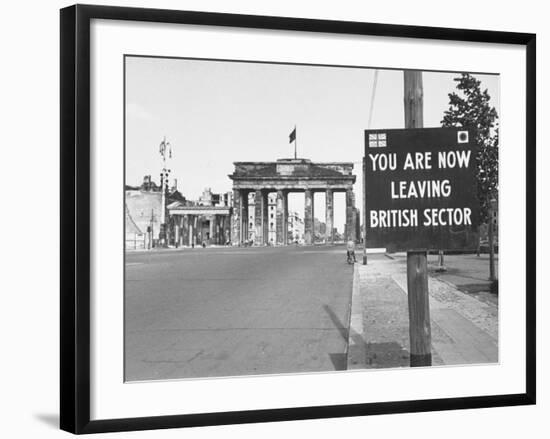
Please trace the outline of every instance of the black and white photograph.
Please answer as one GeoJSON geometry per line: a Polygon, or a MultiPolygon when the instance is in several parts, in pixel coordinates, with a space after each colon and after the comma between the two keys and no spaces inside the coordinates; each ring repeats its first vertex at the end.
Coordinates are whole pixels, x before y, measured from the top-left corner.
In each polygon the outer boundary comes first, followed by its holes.
{"type": "Polygon", "coordinates": [[[388,369],[396,374],[409,367],[460,367],[499,363],[499,179],[500,75],[496,72],[409,70],[374,66],[324,65],[171,57],[130,54],[124,55],[124,194],[120,208],[124,210],[124,381],[129,382],[388,369]]]}
{"type": "Polygon", "coordinates": [[[171,439],[391,438],[455,439],[544,437],[548,427],[550,380],[544,379],[550,357],[548,299],[550,173],[545,168],[550,156],[545,125],[550,88],[545,85],[550,29],[544,2],[394,0],[390,2],[271,0],[93,0],[83,3],[32,0],[5,3],[2,16],[2,173],[4,188],[2,226],[2,437],[52,439],[78,435],[118,438],[171,439]]]}

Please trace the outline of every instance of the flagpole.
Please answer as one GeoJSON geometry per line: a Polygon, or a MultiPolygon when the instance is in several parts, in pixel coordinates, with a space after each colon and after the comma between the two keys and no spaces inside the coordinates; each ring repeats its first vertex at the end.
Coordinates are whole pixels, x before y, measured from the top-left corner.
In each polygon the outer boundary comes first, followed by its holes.
{"type": "Polygon", "coordinates": [[[295,130],[294,128],[295,136],[295,157],[293,158],[297,159],[297,137],[296,124],[295,126],[295,130]]]}

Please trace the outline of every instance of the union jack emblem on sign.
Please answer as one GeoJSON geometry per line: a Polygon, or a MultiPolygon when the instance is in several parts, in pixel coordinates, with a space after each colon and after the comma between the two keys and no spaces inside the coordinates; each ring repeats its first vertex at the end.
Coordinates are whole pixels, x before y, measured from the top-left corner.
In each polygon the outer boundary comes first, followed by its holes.
{"type": "Polygon", "coordinates": [[[386,133],[377,133],[375,134],[369,134],[369,147],[373,148],[374,147],[386,147],[387,145],[386,137],[386,133]]]}

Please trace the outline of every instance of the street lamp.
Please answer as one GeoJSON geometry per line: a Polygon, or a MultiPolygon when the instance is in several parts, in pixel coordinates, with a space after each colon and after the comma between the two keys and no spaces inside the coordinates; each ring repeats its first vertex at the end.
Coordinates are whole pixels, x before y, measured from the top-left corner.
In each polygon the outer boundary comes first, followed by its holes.
{"type": "Polygon", "coordinates": [[[161,246],[166,248],[168,244],[167,240],[166,225],[166,197],[168,190],[169,175],[171,170],[167,168],[167,158],[172,159],[172,151],[170,143],[166,141],[166,137],[165,136],[159,147],[159,152],[162,158],[162,170],[160,175],[161,181],[161,204],[160,227],[159,237],[161,246]]]}

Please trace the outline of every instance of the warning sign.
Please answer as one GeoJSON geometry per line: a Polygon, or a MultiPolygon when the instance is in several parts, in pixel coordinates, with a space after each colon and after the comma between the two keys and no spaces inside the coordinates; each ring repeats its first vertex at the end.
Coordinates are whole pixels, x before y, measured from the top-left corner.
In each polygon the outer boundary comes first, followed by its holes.
{"type": "Polygon", "coordinates": [[[476,188],[476,160],[477,148],[472,130],[460,128],[423,128],[425,129],[365,130],[365,179],[365,222],[367,247],[386,247],[390,251],[399,251],[415,249],[475,249],[479,205],[476,188]]]}

